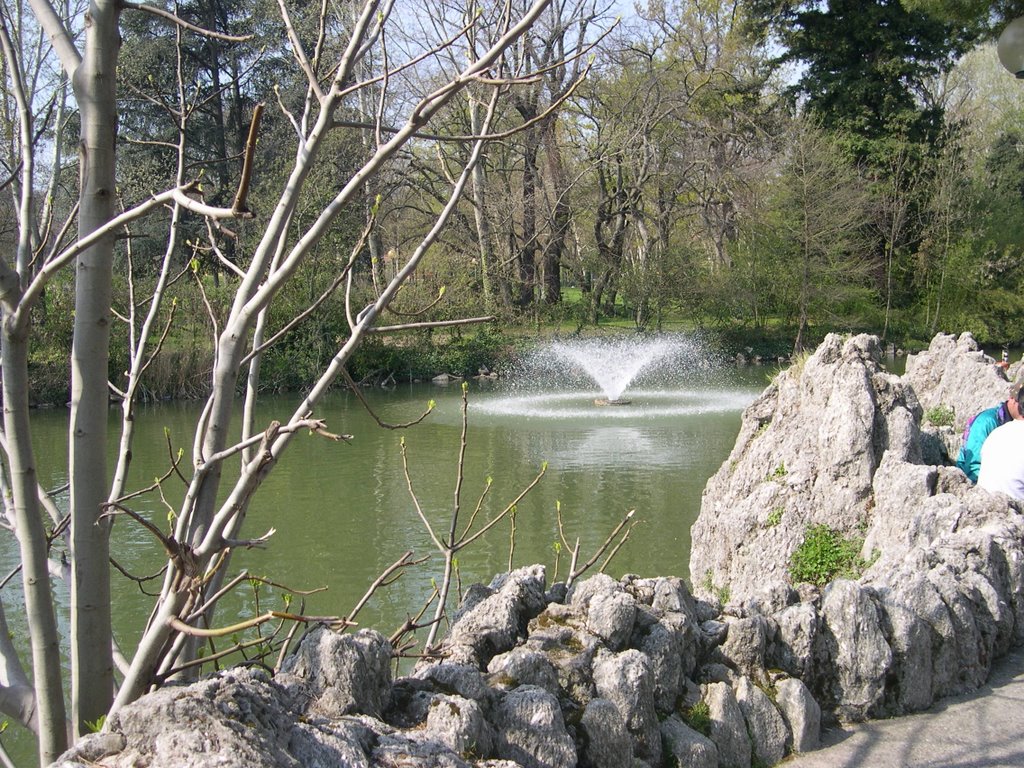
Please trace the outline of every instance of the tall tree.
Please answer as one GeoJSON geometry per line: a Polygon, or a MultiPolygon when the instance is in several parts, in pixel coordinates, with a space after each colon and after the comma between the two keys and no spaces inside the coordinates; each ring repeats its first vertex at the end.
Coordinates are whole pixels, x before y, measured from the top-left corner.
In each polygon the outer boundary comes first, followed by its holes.
{"type": "MultiPolygon", "coordinates": [[[[899,0],[834,0],[826,4],[818,2],[778,2],[774,0],[751,0],[752,15],[772,20],[765,26],[775,30],[784,49],[779,62],[798,62],[804,67],[793,90],[806,97],[807,107],[826,129],[843,131],[865,142],[899,131],[911,141],[932,141],[939,135],[943,114],[933,105],[924,105],[919,97],[927,79],[950,67],[976,35],[972,29],[945,23],[921,11],[908,10],[899,0]]],[[[866,148],[858,146],[858,153],[863,154],[866,148]]]]}
{"type": "Polygon", "coordinates": [[[836,139],[807,120],[795,121],[788,138],[783,173],[777,184],[774,218],[769,220],[779,247],[784,249],[790,268],[788,279],[794,287],[797,325],[793,353],[801,353],[808,341],[807,335],[810,324],[817,318],[830,317],[845,302],[864,292],[868,266],[863,257],[864,223],[867,219],[868,199],[858,175],[850,165],[836,139]]]}

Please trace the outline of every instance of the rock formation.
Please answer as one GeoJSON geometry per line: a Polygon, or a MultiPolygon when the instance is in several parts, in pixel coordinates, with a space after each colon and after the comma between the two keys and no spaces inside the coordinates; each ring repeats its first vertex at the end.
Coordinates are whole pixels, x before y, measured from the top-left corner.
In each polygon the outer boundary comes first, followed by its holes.
{"type": "MultiPolygon", "coordinates": [[[[417,766],[511,768],[649,768],[675,765],[748,767],[775,763],[792,750],[811,749],[817,742],[821,712],[802,680],[768,668],[764,633],[752,649],[735,640],[747,637],[742,618],[719,617],[718,606],[694,599],[682,579],[595,576],[573,585],[562,602],[553,600],[562,590],[545,591],[545,569],[535,566],[499,576],[489,587],[473,589],[474,603],[459,613],[437,659],[421,661],[410,674],[392,680],[389,641],[371,629],[344,636],[321,626],[309,632],[276,675],[252,669],[226,671],[189,686],[164,688],[124,708],[107,723],[105,732],[84,738],[56,764],[66,768],[172,765],[184,768],[235,767],[417,766]]],[[[757,616],[756,625],[766,631],[771,623],[757,616]]]]}
{"type": "Polygon", "coordinates": [[[1024,519],[1020,503],[976,489],[941,457],[955,454],[958,431],[970,413],[1005,398],[1008,381],[967,335],[936,338],[929,350],[909,361],[904,378],[885,371],[876,338],[829,336],[814,354],[781,374],[745,414],[735,449],[705,490],[701,514],[693,529],[692,591],[681,579],[595,576],[571,585],[547,585],[542,566],[521,569],[469,589],[437,658],[421,661],[408,675],[392,679],[389,641],[370,629],[343,636],[322,627],[309,632],[276,675],[257,670],[229,670],[187,687],[166,687],[125,708],[108,722],[104,733],[86,737],[59,761],[60,766],[419,766],[510,768],[762,767],[816,746],[822,719],[854,720],[921,710],[942,696],[976,687],[986,680],[993,660],[1024,640],[1024,519]],[[827,583],[802,584],[792,577],[794,557],[814,530],[828,531],[824,541],[858,541],[853,565],[827,583]],[[954,410],[953,426],[921,428],[922,412],[940,405],[954,410]]]}

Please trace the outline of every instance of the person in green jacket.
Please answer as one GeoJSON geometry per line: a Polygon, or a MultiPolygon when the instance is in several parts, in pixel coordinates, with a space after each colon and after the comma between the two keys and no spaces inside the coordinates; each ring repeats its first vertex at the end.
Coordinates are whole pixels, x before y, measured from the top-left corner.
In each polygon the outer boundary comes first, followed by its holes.
{"type": "Polygon", "coordinates": [[[973,483],[977,483],[978,475],[981,463],[981,447],[988,435],[996,428],[1012,420],[1024,418],[1024,387],[1019,383],[1011,387],[1010,396],[1006,401],[994,407],[982,411],[969,421],[963,433],[963,443],[957,458],[956,464],[973,483]]]}

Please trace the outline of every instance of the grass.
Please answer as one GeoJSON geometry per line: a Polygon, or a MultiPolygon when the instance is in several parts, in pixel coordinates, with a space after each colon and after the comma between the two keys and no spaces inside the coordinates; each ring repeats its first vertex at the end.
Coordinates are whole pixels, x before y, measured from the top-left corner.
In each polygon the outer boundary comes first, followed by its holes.
{"type": "Polygon", "coordinates": [[[807,527],[803,541],[791,557],[788,570],[793,583],[809,583],[822,587],[837,578],[849,578],[856,579],[870,563],[864,560],[860,554],[864,541],[863,537],[855,536],[846,537],[826,524],[818,524],[807,527]]]}
{"type": "Polygon", "coordinates": [[[924,414],[924,421],[937,427],[952,426],[954,422],[955,416],[954,409],[950,406],[941,404],[926,410],[924,414]]]}
{"type": "Polygon", "coordinates": [[[682,718],[687,725],[694,730],[706,736],[710,736],[711,730],[711,721],[709,705],[703,699],[691,707],[682,709],[680,713],[682,718]]]}

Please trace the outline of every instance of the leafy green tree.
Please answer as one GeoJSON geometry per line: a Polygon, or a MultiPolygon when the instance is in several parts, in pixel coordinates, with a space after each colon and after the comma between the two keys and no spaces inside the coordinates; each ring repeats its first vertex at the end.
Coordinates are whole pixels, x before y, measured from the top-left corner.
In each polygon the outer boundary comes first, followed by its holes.
{"type": "MultiPolygon", "coordinates": [[[[906,9],[898,0],[834,0],[826,5],[816,2],[776,2],[772,0],[752,0],[751,7],[772,20],[767,26],[777,33],[784,50],[778,61],[801,64],[803,68],[793,91],[805,97],[807,107],[826,129],[844,132],[865,142],[898,133],[915,142],[935,140],[943,123],[941,107],[921,102],[920,96],[927,80],[950,67],[975,36],[971,30],[945,23],[923,12],[906,9]]],[[[854,147],[858,155],[865,155],[865,147],[854,147]]]]}
{"type": "Polygon", "coordinates": [[[785,260],[786,270],[775,277],[791,284],[796,322],[794,353],[803,352],[811,322],[824,321],[832,325],[844,322],[843,312],[866,295],[869,264],[864,257],[865,231],[869,201],[863,183],[835,138],[808,120],[795,121],[787,138],[788,149],[783,159],[782,173],[775,187],[768,224],[785,260]]]}

